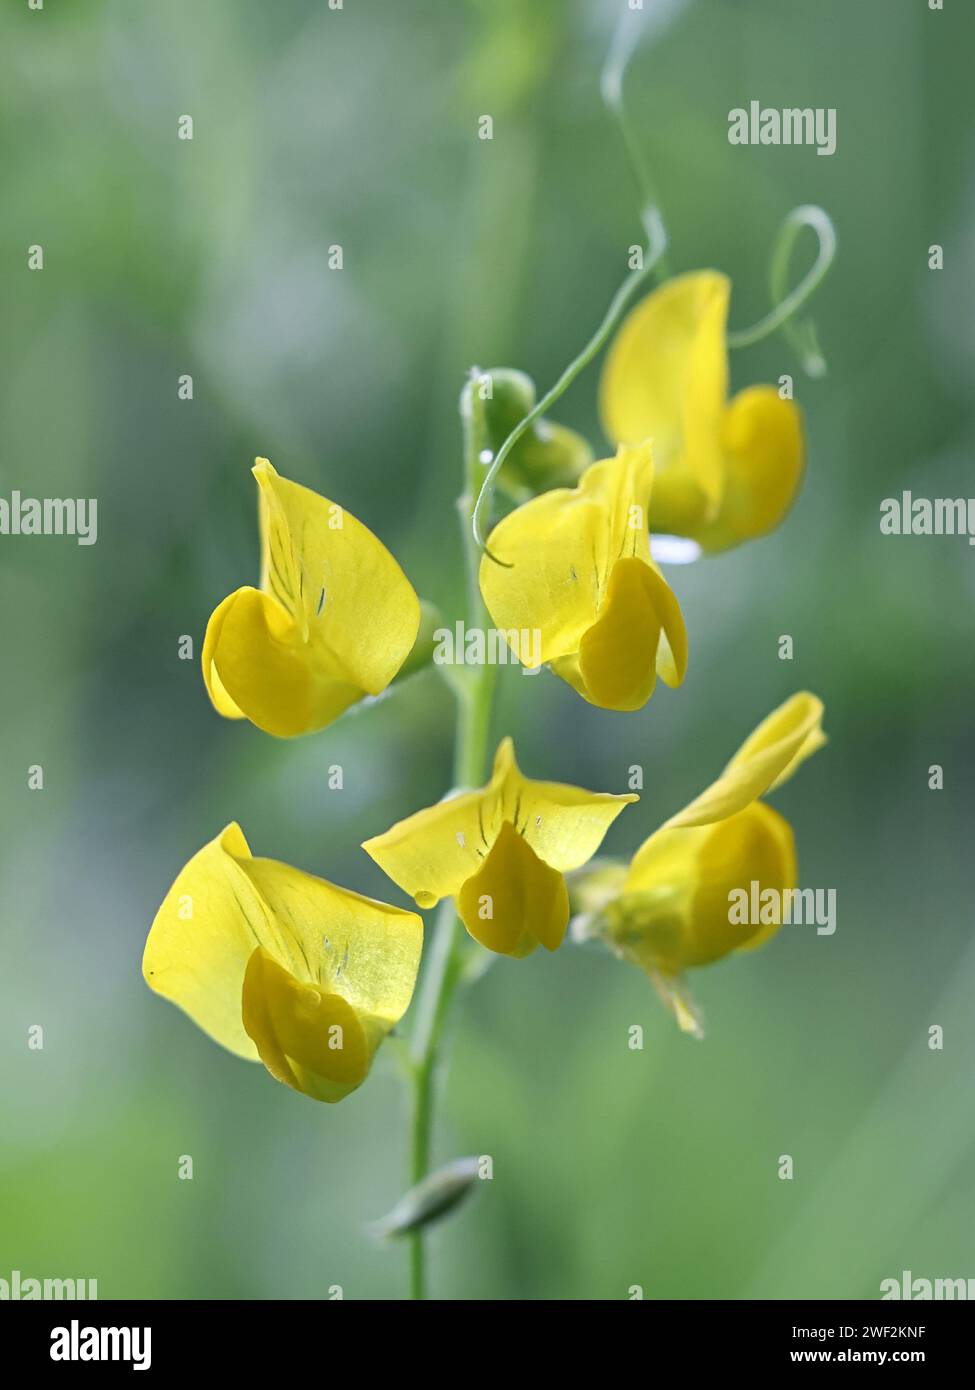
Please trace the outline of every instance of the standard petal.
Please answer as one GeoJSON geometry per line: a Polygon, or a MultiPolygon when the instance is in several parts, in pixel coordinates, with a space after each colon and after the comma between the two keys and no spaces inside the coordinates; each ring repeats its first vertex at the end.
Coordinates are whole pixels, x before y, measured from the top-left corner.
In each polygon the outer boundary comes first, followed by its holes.
{"type": "Polygon", "coordinates": [[[474,875],[463,884],[457,898],[458,913],[472,937],[490,950],[503,954],[523,956],[540,943],[553,952],[562,941],[569,916],[569,902],[564,876],[543,861],[509,821],[505,821],[490,851],[474,875]]]}
{"type": "Polygon", "coordinates": [[[241,863],[241,868],[259,896],[274,934],[268,950],[300,983],[309,983],[344,999],[356,1012],[372,1050],[402,1017],[412,997],[422,949],[422,920],[418,915],[357,894],[275,860],[257,858],[241,863]]]}
{"type": "Polygon", "coordinates": [[[606,513],[596,500],[577,489],[560,488],[544,493],[516,509],[495,527],[488,538],[489,555],[482,557],[479,574],[481,593],[494,625],[502,632],[513,652],[528,665],[532,657],[545,664],[577,649],[580,638],[594,620],[598,610],[601,572],[605,571],[609,540],[606,513]],[[532,635],[538,633],[538,651],[532,651],[532,635]]]}
{"type": "Polygon", "coordinates": [[[620,444],[614,457],[600,461],[590,467],[579,482],[579,491],[599,503],[607,518],[609,529],[606,562],[600,569],[601,588],[605,589],[613,566],[621,558],[627,557],[650,561],[649,531],[654,481],[653,448],[649,438],[632,445],[620,444]]]}
{"type": "Polygon", "coordinates": [[[213,1039],[241,1057],[257,1060],[256,1048],[244,1029],[241,1017],[241,991],[248,960],[256,947],[270,941],[258,897],[239,867],[251,854],[240,828],[233,823],[192,858],[178,876],[157,913],[149,933],[143,957],[143,975],[149,987],[178,1006],[213,1039]]]}
{"type": "Polygon", "coordinates": [[[335,503],[280,476],[266,459],[259,459],[253,470],[261,490],[263,543],[262,584],[291,616],[302,639],[326,652],[333,675],[374,696],[386,688],[411,651],[420,623],[420,605],[413,588],[388,550],[362,523],[335,503]]]}
{"type": "Polygon", "coordinates": [[[597,850],[610,825],[625,806],[639,799],[636,794],[593,793],[570,785],[527,779],[517,765],[511,738],[504,738],[498,746],[490,782],[483,789],[454,795],[395,824],[388,831],[363,843],[363,847],[388,875],[426,909],[445,897],[456,897],[463,884],[478,871],[506,823],[510,824],[548,865],[563,874],[587,861],[597,850]]]}
{"type": "Polygon", "coordinates": [[[540,858],[560,873],[567,873],[587,862],[599,848],[609,828],[625,807],[640,799],[636,793],[620,795],[590,792],[565,784],[529,781],[527,793],[519,807],[521,817],[519,832],[540,858]]]}
{"type": "Polygon", "coordinates": [[[688,512],[701,514],[717,506],[723,485],[719,433],[727,395],[728,372],[725,333],[730,292],[730,281],[717,271],[699,271],[675,278],[651,293],[624,320],[607,355],[600,386],[600,409],[605,432],[613,442],[636,443],[649,437],[653,440],[658,480],[654,506],[654,527],[681,535],[688,512]]]}
{"type": "Polygon", "coordinates": [[[799,692],[776,709],[758,726],[732,758],[719,778],[686,807],[666,822],[668,828],[700,826],[721,820],[739,811],[793,774],[800,764],[826,742],[821,726],[824,711],[822,701],[808,692],[799,692]]]}
{"type": "Polygon", "coordinates": [[[580,867],[596,853],[610,826],[625,807],[640,799],[636,793],[618,794],[591,792],[573,785],[532,779],[523,774],[516,761],[513,743],[509,736],[501,741],[495,757],[492,779],[486,791],[491,795],[486,807],[488,828],[493,827],[492,842],[505,822],[509,822],[546,864],[563,874],[580,867]]]}
{"type": "Polygon", "coordinates": [[[246,585],[225,599],[211,616],[203,646],[203,675],[216,710],[229,718],[245,717],[270,734],[288,738],[325,727],[365,694],[378,694],[389,684],[411,652],[420,623],[420,602],[394,559],[365,526],[335,504],[279,476],[267,460],[260,459],[253,470],[258,483],[262,557],[260,590],[246,585]]]}
{"type": "Polygon", "coordinates": [[[434,906],[442,898],[455,896],[466,879],[475,873],[483,857],[489,852],[498,828],[492,809],[494,802],[485,789],[451,796],[396,823],[387,832],[363,842],[362,847],[395,883],[414,898],[419,906],[426,909],[434,906]]]}
{"type": "Polygon", "coordinates": [[[719,508],[711,522],[703,524],[694,535],[706,551],[717,552],[774,530],[789,511],[801,484],[804,467],[804,443],[801,411],[794,401],[781,399],[773,386],[754,386],[741,391],[727,407],[721,429],[725,483],[719,508]]]}

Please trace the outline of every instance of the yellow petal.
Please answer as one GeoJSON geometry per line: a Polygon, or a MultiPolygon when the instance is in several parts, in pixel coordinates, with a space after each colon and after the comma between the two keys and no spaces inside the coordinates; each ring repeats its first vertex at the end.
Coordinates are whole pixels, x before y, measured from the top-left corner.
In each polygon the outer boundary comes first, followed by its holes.
{"type": "Polygon", "coordinates": [[[456,897],[463,884],[477,873],[507,821],[514,827],[541,860],[561,874],[578,867],[594,854],[609,827],[624,806],[639,798],[634,794],[620,795],[593,793],[570,785],[526,779],[516,764],[512,741],[508,737],[499,745],[490,782],[481,790],[456,795],[400,821],[383,834],[364,842],[363,847],[387,875],[426,909],[444,897],[456,897]]]}
{"type": "Polygon", "coordinates": [[[395,883],[414,898],[422,909],[433,907],[442,898],[455,896],[466,879],[476,872],[483,855],[487,854],[498,828],[493,819],[493,801],[485,789],[451,796],[396,823],[386,832],[363,842],[362,847],[395,883]]]}
{"type": "Polygon", "coordinates": [[[621,555],[630,555],[649,561],[648,513],[653,475],[650,447],[644,446],[620,449],[614,458],[600,461],[589,467],[576,488],[558,488],[539,495],[509,514],[491,531],[487,548],[502,564],[485,555],[480,564],[480,588],[494,625],[502,631],[518,656],[523,633],[539,633],[539,661],[547,663],[578,651],[582,635],[596,621],[612,568],[621,555]]]}
{"type": "Polygon", "coordinates": [[[256,1048],[242,1025],[240,1001],[247,961],[260,940],[255,927],[263,931],[264,916],[256,894],[239,865],[251,855],[240,827],[233,823],[187,862],[158,910],[147,939],[143,960],[143,976],[152,989],[177,1005],[214,1040],[243,1058],[256,1059],[256,1048]]]}
{"type": "MultiPolygon", "coordinates": [[[[289,1042],[303,1036],[302,1010],[292,1025],[282,1021],[288,999],[305,1009],[316,990],[318,1017],[348,1018],[335,999],[342,1000],[354,1014],[368,1064],[379,1042],[406,1012],[415,982],[422,943],[422,921],[414,914],[379,903],[272,860],[252,858],[240,828],[233,824],[189,861],[168,894],[149,931],[142,971],[150,987],[182,1008],[209,1036],[239,1055],[253,1060],[260,1054],[275,1075],[285,1070],[274,1050],[273,1037],[296,1064],[290,1074],[300,1080],[303,1068],[311,1075],[317,1053],[310,1043],[289,1054],[289,1042]],[[250,1005],[251,1030],[242,1015],[245,980],[251,969],[250,1005]],[[280,969],[280,975],[252,961],[259,947],[280,969]]],[[[357,1055],[350,1039],[347,1063],[357,1055]]],[[[339,1077],[325,1072],[325,1081],[339,1077]]]]}
{"type": "Polygon", "coordinates": [[[684,947],[684,966],[706,964],[723,956],[731,950],[751,949],[767,941],[779,929],[779,922],[764,926],[759,922],[732,923],[729,898],[733,891],[750,893],[754,882],[759,894],[771,889],[780,896],[797,885],[797,865],[793,831],[785,819],[765,803],[758,802],[703,832],[707,836],[699,856],[697,885],[691,907],[690,928],[684,947]]]}
{"type": "Polygon", "coordinates": [[[242,995],[242,1019],[247,1032],[255,1043],[262,1062],[275,1079],[320,1101],[335,1102],[350,1093],[366,1078],[371,1058],[366,1036],[353,1008],[339,995],[325,991],[321,986],[299,981],[262,948],[255,948],[246,970],[242,995]]]}
{"type": "Polygon", "coordinates": [[[721,776],[690,804],[665,823],[670,828],[698,826],[716,822],[742,809],[769,790],[779,785],[794,773],[800,764],[827,741],[821,727],[823,712],[822,701],[808,692],[799,692],[776,709],[756,728],[729,762],[721,776]]]}
{"type": "Polygon", "coordinates": [[[651,565],[633,557],[615,562],[598,619],[582,636],[578,658],[553,663],[553,669],[592,703],[603,708],[618,710],[639,710],[651,696],[659,672],[668,685],[678,685],[684,678],[687,655],[686,631],[677,601],[662,575],[651,565]]]}
{"type": "Polygon", "coordinates": [[[325,727],[365,694],[360,685],[339,679],[327,649],[313,641],[303,641],[294,622],[274,597],[252,587],[244,587],[229,595],[212,615],[204,642],[204,675],[213,703],[220,713],[238,718],[244,713],[258,728],[278,737],[290,737],[325,727]]]}
{"type": "Polygon", "coordinates": [[[781,399],[773,386],[755,386],[738,393],[725,412],[721,433],[725,484],[719,508],[712,521],[697,527],[695,537],[706,551],[715,552],[775,530],[790,509],[801,483],[804,466],[804,443],[801,411],[794,401],[781,399]]]}
{"type": "Polygon", "coordinates": [[[828,740],[821,727],[824,710],[822,700],[808,692],[799,692],[770,713],[745,741],[730,761],[728,770],[755,763],[769,755],[772,767],[779,766],[768,789],[773,790],[788,780],[805,760],[825,745],[828,740]]]}
{"type": "Polygon", "coordinates": [[[727,395],[728,374],[725,335],[730,289],[727,277],[711,270],[682,275],[658,288],[632,310],[619,329],[607,355],[600,386],[600,407],[605,433],[616,443],[633,443],[652,438],[658,479],[654,502],[654,529],[680,531],[680,516],[668,515],[671,510],[704,514],[718,506],[723,486],[720,431],[727,395]]]}
{"type": "Polygon", "coordinates": [[[778,929],[778,924],[764,925],[758,920],[734,921],[732,894],[744,891],[750,900],[752,882],[758,884],[758,894],[772,888],[779,895],[796,885],[796,859],[793,833],[787,822],[768,806],[758,801],[715,825],[678,830],[664,828],[649,838],[635,857],[623,890],[608,915],[610,940],[618,950],[646,970],[674,976],[687,969],[713,962],[732,951],[758,946],[778,929]]]}
{"type": "Polygon", "coordinates": [[[537,497],[505,518],[489,536],[488,548],[503,564],[484,556],[479,570],[482,593],[494,624],[504,633],[515,654],[526,660],[523,644],[534,659],[551,664],[553,670],[593,704],[619,710],[639,709],[652,694],[658,672],[668,684],[680,684],[686,665],[686,633],[676,597],[651,561],[648,532],[653,463],[648,445],[620,448],[615,458],[592,465],[575,489],[561,489],[537,497]]]}
{"type": "Polygon", "coordinates": [[[463,884],[457,898],[458,913],[472,937],[490,950],[509,955],[524,955],[539,942],[552,952],[561,943],[569,917],[569,902],[564,876],[544,863],[509,821],[504,821],[492,847],[477,872],[463,884]]]}
{"type": "Polygon", "coordinates": [[[499,815],[510,819],[531,848],[547,865],[563,874],[579,868],[596,853],[611,825],[626,806],[639,800],[637,793],[619,794],[591,792],[573,785],[530,779],[522,774],[515,761],[511,739],[505,739],[499,748],[495,766],[497,779],[499,766],[503,773],[499,794],[499,815]]]}
{"type": "Polygon", "coordinates": [[[237,590],[224,599],[213,612],[208,622],[205,634],[202,656],[202,666],[204,681],[211,700],[218,713],[228,718],[246,718],[243,712],[231,698],[217,672],[214,662],[214,654],[221,641],[224,619],[236,603],[241,590],[237,590]]]}
{"type": "Polygon", "coordinates": [[[279,476],[267,460],[260,459],[253,470],[260,488],[261,590],[243,587],[218,606],[211,619],[204,644],[204,679],[217,710],[234,718],[242,714],[264,730],[280,736],[292,736],[324,727],[364,694],[378,694],[387,686],[410,654],[421,619],[418,599],[393,557],[369,530],[342,508],[313,492],[279,476]]]}

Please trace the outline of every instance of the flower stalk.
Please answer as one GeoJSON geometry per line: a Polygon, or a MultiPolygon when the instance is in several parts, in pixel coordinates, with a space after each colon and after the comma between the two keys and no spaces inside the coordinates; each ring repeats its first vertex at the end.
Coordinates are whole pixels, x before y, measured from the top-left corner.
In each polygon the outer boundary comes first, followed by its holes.
{"type": "MultiPolygon", "coordinates": [[[[410,1184],[421,1183],[429,1173],[436,1082],[443,1030],[453,995],[463,973],[463,950],[458,930],[459,921],[452,898],[441,903],[429,952],[429,961],[418,991],[411,1049],[413,1101],[410,1159],[410,1184]]],[[[464,487],[457,503],[466,571],[466,622],[469,627],[485,625],[486,615],[478,582],[479,553],[472,526],[475,504],[481,485],[481,454],[487,439],[483,400],[478,389],[482,374],[474,368],[460,400],[463,435],[464,487]]],[[[474,786],[481,781],[487,757],[496,668],[486,663],[464,673],[466,678],[454,686],[458,704],[454,751],[454,786],[474,786]]],[[[410,1297],[418,1301],[427,1298],[425,1232],[422,1226],[410,1233],[410,1297]]]]}

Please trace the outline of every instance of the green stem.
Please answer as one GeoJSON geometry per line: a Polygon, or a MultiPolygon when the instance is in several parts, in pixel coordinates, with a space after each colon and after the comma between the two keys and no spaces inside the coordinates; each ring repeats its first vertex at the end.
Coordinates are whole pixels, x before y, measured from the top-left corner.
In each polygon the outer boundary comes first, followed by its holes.
{"type": "MultiPolygon", "coordinates": [[[[643,266],[631,272],[616,292],[603,319],[585,347],[565,369],[555,384],[522,419],[506,438],[493,459],[480,487],[471,515],[471,528],[476,547],[475,560],[482,551],[497,563],[502,563],[486,549],[483,532],[483,515],[495,480],[512,449],[525,432],[555,404],[578,376],[599,352],[615,328],[624,310],[636,292],[657,266],[666,244],[661,222],[647,247],[643,266]]],[[[471,389],[470,399],[477,397],[477,390],[471,389]]]]}
{"type": "MultiPolygon", "coordinates": [[[[453,994],[462,974],[463,959],[458,938],[458,920],[452,900],[445,900],[440,907],[417,1003],[412,1043],[413,1106],[410,1169],[411,1186],[421,1182],[429,1171],[434,1104],[441,1039],[453,994]]],[[[458,502],[467,578],[467,625],[485,627],[486,617],[478,581],[479,552],[474,544],[471,524],[479,479],[480,453],[487,439],[483,405],[476,387],[481,373],[474,371],[461,399],[464,431],[465,490],[458,502]]],[[[481,783],[487,758],[496,669],[486,664],[466,673],[470,679],[459,685],[454,754],[454,785],[471,787],[481,783]]],[[[410,1290],[412,1299],[425,1299],[427,1291],[424,1233],[422,1228],[410,1234],[410,1290]]]]}

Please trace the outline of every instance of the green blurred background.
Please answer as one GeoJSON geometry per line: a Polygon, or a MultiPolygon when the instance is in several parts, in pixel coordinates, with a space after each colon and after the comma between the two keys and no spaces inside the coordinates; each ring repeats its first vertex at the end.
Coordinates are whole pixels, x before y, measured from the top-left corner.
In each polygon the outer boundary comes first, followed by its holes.
{"type": "MultiPolygon", "coordinates": [[[[226,1054],[142,984],[140,954],[154,912],[179,867],[230,819],[239,819],[255,851],[403,904],[358,844],[449,786],[451,698],[432,674],[316,736],[286,744],[216,717],[178,637],[201,635],[214,604],[258,573],[253,456],[341,502],[386,540],[420,592],[457,617],[463,588],[453,500],[459,487],[458,391],[470,364],[522,366],[545,389],[591,334],[641,233],[620,137],[599,102],[598,75],[624,0],[347,0],[339,13],[322,0],[48,0],[40,13],[3,6],[0,492],[99,498],[99,542],[0,537],[2,704],[0,1047],[0,1274],[97,1278],[100,1296],[223,1298],[402,1297],[407,1254],[363,1234],[404,1189],[407,1104],[388,1048],[361,1090],[336,1108],[315,1105],[226,1054]],[[327,790],[329,764],[345,766],[345,791],[327,790]],[[44,791],[27,790],[27,765],[44,765],[44,791]],[[27,246],[40,243],[44,272],[26,271],[27,246]],[[477,117],[494,116],[494,141],[476,139],[477,117]],[[194,401],[176,399],[180,374],[194,375],[194,401]],[[194,1157],[194,1181],[176,1179],[181,1154],[194,1157]],[[32,1024],[44,1025],[44,1051],[27,1050],[32,1024]],[[176,139],[182,114],[194,117],[193,142],[176,139]],[[331,244],[343,245],[344,270],[326,268],[331,244]]],[[[809,427],[809,472],[797,506],[778,534],[718,559],[669,570],[691,634],[687,684],[628,716],[591,709],[555,677],[503,672],[495,733],[513,732],[527,773],[621,791],[631,763],[646,767],[644,799],[613,827],[606,849],[623,854],[707,783],[761,716],[804,686],[825,699],[830,744],[774,801],[796,827],[802,884],[838,890],[837,934],[787,927],[768,948],[696,975],[709,1033],[703,1044],[682,1037],[640,973],[588,948],[495,963],[458,1008],[435,1157],[491,1153],[496,1178],[432,1238],[433,1293],[453,1299],[624,1298],[635,1283],[650,1297],[878,1297],[881,1278],[973,1276],[975,957],[972,941],[972,552],[961,538],[881,538],[878,505],[886,495],[964,496],[972,491],[975,242],[975,132],[969,82],[975,11],[955,0],[939,15],[917,0],[688,0],[637,51],[627,82],[632,118],[658,179],[676,270],[715,265],[733,276],[732,325],[749,325],[767,310],[767,259],[779,221],[795,203],[821,202],[836,219],[841,254],[813,307],[831,374],[809,382],[781,335],[732,358],[736,386],[794,373],[809,427]],[[729,146],[727,112],[749,103],[837,107],[838,153],[729,146]],[[945,245],[945,271],[926,268],[932,242],[945,245]],[[927,790],[930,764],[945,766],[944,791],[927,790]],[[795,661],[777,659],[781,633],[795,637],[795,661]],[[777,1178],[778,1155],[793,1155],[795,1180],[777,1178]],[[626,1048],[633,1023],[645,1027],[644,1051],[626,1048]],[[927,1048],[931,1025],[944,1027],[944,1051],[927,1048]]],[[[591,369],[554,412],[602,448],[591,369]]]]}

